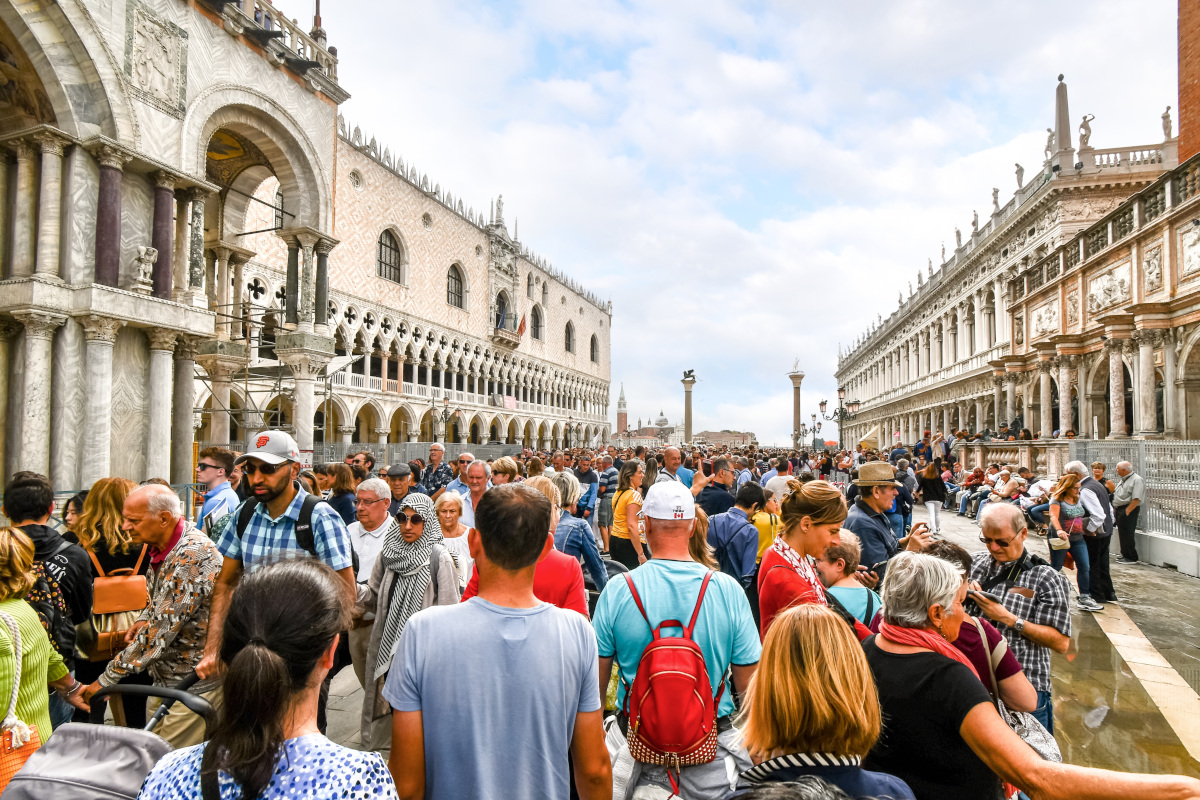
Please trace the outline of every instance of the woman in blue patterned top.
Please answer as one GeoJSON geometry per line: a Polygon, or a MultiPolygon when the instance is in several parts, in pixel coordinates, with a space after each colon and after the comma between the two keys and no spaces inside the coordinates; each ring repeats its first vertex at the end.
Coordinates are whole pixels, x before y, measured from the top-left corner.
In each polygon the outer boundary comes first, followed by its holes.
{"type": "Polygon", "coordinates": [[[149,800],[199,800],[203,797],[225,800],[326,797],[353,798],[396,798],[395,788],[384,761],[378,754],[360,752],[337,745],[318,733],[317,704],[321,684],[333,663],[339,633],[349,628],[349,614],[340,580],[330,568],[311,560],[292,560],[269,566],[244,577],[233,595],[226,620],[220,655],[225,668],[224,696],[210,742],[167,754],[148,776],[139,797],[149,800]]]}

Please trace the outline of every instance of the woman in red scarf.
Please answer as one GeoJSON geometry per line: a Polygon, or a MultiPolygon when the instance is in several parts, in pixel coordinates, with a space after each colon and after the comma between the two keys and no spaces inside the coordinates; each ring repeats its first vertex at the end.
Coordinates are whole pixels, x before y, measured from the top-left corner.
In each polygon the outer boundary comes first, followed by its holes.
{"type": "MultiPolygon", "coordinates": [[[[838,544],[841,525],[847,515],[846,502],[841,492],[826,481],[811,481],[804,484],[791,480],[788,485],[790,490],[781,503],[781,517],[782,530],[771,547],[764,552],[757,576],[761,619],[761,634],[764,638],[774,618],[784,610],[798,604],[811,603],[827,606],[832,605],[810,560],[822,556],[831,545],[838,544]]],[[[850,615],[840,614],[848,623],[852,623],[859,640],[869,637],[870,631],[850,615]]]]}
{"type": "Polygon", "coordinates": [[[961,569],[945,560],[921,553],[903,552],[891,558],[883,588],[884,620],[879,633],[862,643],[877,688],[884,726],[883,734],[862,763],[864,769],[888,773],[906,782],[920,800],[999,800],[1003,797],[1002,780],[1034,797],[1067,800],[1090,798],[1114,800],[1200,796],[1200,782],[1185,777],[1139,775],[1077,767],[1044,760],[1005,724],[970,660],[952,645],[966,617],[962,605],[967,589],[961,569]]]}

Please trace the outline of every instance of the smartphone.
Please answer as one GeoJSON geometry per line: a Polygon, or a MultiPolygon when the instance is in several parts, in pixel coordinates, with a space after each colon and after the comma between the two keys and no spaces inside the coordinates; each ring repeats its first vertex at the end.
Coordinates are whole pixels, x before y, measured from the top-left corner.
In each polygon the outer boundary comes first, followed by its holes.
{"type": "Polygon", "coordinates": [[[707,476],[711,476],[713,473],[713,468],[712,461],[707,459],[702,462],[703,475],[707,476]]]}
{"type": "Polygon", "coordinates": [[[878,568],[886,564],[887,562],[887,558],[870,566],[867,572],[872,572],[872,573],[876,572],[878,568]]]}
{"type": "Polygon", "coordinates": [[[967,595],[978,595],[997,604],[1003,604],[1003,599],[991,593],[977,590],[969,590],[967,595]]]}

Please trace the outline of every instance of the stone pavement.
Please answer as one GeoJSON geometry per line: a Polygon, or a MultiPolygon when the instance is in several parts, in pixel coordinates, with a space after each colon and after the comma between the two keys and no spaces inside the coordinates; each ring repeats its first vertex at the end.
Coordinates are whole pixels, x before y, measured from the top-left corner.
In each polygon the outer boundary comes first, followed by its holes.
{"type": "MultiPolygon", "coordinates": [[[[1068,763],[1122,770],[1200,776],[1200,703],[1195,692],[1200,684],[1200,581],[1162,568],[1140,565],[1122,565],[1112,562],[1112,574],[1121,603],[1096,614],[1073,612],[1072,648],[1067,655],[1053,655],[1052,666],[1057,739],[1068,763]],[[1162,708],[1173,710],[1171,722],[1165,717],[1162,708]]],[[[329,737],[350,747],[360,747],[359,724],[363,693],[349,667],[333,680],[329,703],[329,737]]],[[[950,512],[942,515],[944,535],[972,552],[984,549],[974,522],[950,512]]],[[[1047,557],[1046,540],[1030,535],[1029,548],[1047,557]]],[[[927,521],[924,507],[915,509],[914,522],[927,521]]],[[[1074,592],[1074,572],[1067,572],[1074,592]]]]}
{"type": "MultiPolygon", "coordinates": [[[[1166,569],[1139,564],[1123,565],[1111,562],[1113,580],[1120,601],[1095,614],[1075,610],[1072,615],[1072,647],[1068,653],[1051,657],[1056,735],[1067,763],[1126,771],[1185,774],[1200,778],[1200,701],[1194,693],[1200,683],[1200,596],[1198,580],[1166,569]],[[1161,709],[1167,708],[1173,719],[1169,722],[1161,709]]],[[[941,517],[945,537],[973,552],[983,550],[978,527],[968,518],[944,511],[941,517]]],[[[1043,538],[1030,534],[1027,547],[1048,559],[1048,546],[1043,538]]],[[[923,505],[914,511],[914,523],[928,521],[923,505]]],[[[1067,571],[1073,595],[1077,595],[1074,571],[1067,571]]]]}

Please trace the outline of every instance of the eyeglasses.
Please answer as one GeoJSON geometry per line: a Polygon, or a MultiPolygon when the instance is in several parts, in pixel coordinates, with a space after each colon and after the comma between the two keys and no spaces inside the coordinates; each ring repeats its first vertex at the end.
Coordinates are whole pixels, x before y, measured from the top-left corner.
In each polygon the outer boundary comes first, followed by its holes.
{"type": "Polygon", "coordinates": [[[458,463],[461,465],[466,465],[472,463],[472,459],[459,459],[458,463]]]}
{"type": "Polygon", "coordinates": [[[387,501],[387,498],[382,498],[374,500],[364,500],[356,498],[355,503],[356,506],[367,506],[378,503],[387,501]]]}
{"type": "Polygon", "coordinates": [[[424,519],[418,514],[409,514],[399,513],[394,516],[400,525],[424,526],[424,519]]]}
{"type": "Polygon", "coordinates": [[[218,469],[222,468],[217,465],[202,462],[197,465],[197,472],[203,472],[209,469],[218,469]]]}
{"type": "Polygon", "coordinates": [[[1006,540],[996,539],[992,539],[980,535],[979,540],[986,545],[994,545],[1002,549],[1009,547],[1010,545],[1017,537],[1013,537],[1006,540]]]}
{"type": "Polygon", "coordinates": [[[283,464],[274,465],[263,463],[256,464],[252,462],[245,462],[242,466],[242,470],[245,475],[249,476],[253,475],[257,472],[265,476],[274,474],[283,464]]]}

